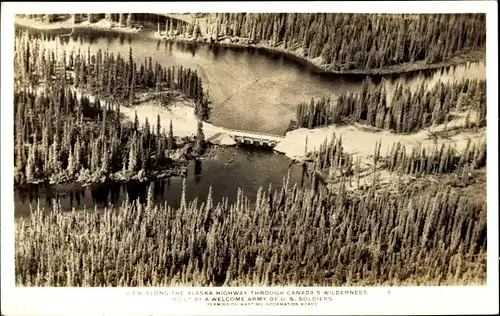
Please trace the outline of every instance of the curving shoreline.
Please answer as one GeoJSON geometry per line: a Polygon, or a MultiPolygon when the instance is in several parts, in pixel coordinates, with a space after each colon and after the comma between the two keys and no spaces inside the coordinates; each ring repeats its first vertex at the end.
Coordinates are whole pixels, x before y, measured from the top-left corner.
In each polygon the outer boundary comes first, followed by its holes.
{"type": "MultiPolygon", "coordinates": [[[[314,72],[322,74],[347,75],[363,75],[370,76],[393,75],[403,74],[428,70],[434,70],[447,67],[456,66],[470,62],[486,62],[486,55],[485,51],[475,51],[463,53],[461,55],[455,56],[443,62],[428,64],[423,61],[418,61],[411,63],[407,63],[390,66],[384,68],[372,69],[332,70],[331,66],[319,63],[317,58],[313,59],[305,57],[294,51],[287,50],[280,47],[272,47],[261,44],[229,43],[220,41],[212,43],[205,38],[203,40],[188,38],[176,37],[172,37],[165,40],[177,42],[197,43],[215,45],[222,47],[237,48],[247,48],[260,49],[268,52],[281,54],[299,63],[306,65],[311,68],[314,72]]],[[[164,39],[162,36],[152,35],[158,39],[164,39]]]]}
{"type": "MultiPolygon", "coordinates": [[[[163,35],[158,35],[157,32],[153,32],[152,37],[158,39],[176,42],[205,44],[214,45],[221,47],[238,48],[250,48],[263,50],[268,52],[281,54],[299,63],[306,65],[311,68],[314,72],[322,74],[349,75],[370,75],[374,76],[403,74],[421,71],[438,69],[447,67],[456,66],[470,62],[486,62],[486,54],[485,50],[481,50],[465,52],[444,61],[436,63],[428,64],[424,61],[418,61],[389,66],[383,68],[369,69],[333,70],[330,65],[322,64],[319,57],[313,59],[303,56],[299,52],[286,49],[279,47],[274,47],[264,44],[255,44],[235,42],[225,42],[222,40],[211,42],[208,38],[203,36],[199,38],[186,38],[180,35],[167,37],[163,35]]],[[[243,38],[232,38],[239,41],[243,41],[248,40],[243,38]]]]}
{"type": "MultiPolygon", "coordinates": [[[[180,35],[167,37],[162,35],[158,35],[156,31],[124,27],[104,27],[102,20],[92,24],[78,24],[73,27],[76,29],[90,29],[131,34],[141,34],[151,38],[176,42],[193,43],[216,45],[221,47],[238,48],[251,48],[264,50],[268,52],[281,54],[299,63],[306,65],[311,68],[314,72],[322,74],[379,76],[388,75],[396,75],[428,70],[434,70],[447,67],[456,66],[470,62],[486,62],[486,54],[485,50],[481,50],[466,52],[441,62],[428,64],[423,61],[418,61],[389,66],[382,68],[370,69],[335,70],[329,65],[320,63],[321,58],[312,59],[304,56],[298,52],[278,47],[274,47],[264,44],[258,44],[227,42],[221,41],[211,42],[206,35],[199,38],[186,38],[180,35]]],[[[14,25],[40,30],[71,30],[73,26],[70,20],[48,24],[39,21],[22,18],[17,18],[14,25]]],[[[244,41],[247,39],[237,38],[233,38],[239,41],[244,41]]]]}

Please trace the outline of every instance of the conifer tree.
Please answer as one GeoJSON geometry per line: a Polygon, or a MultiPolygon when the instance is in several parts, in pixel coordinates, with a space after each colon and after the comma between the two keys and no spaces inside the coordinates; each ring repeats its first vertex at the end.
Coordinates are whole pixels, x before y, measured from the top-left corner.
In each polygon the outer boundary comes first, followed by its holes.
{"type": "Polygon", "coordinates": [[[133,20],[132,13],[129,13],[127,16],[127,23],[126,21],[127,27],[131,28],[132,26],[133,28],[133,20]]]}
{"type": "Polygon", "coordinates": [[[128,164],[128,171],[131,172],[135,172],[137,168],[138,164],[137,159],[137,152],[136,147],[137,133],[135,132],[130,146],[128,164]]]}
{"type": "Polygon", "coordinates": [[[198,126],[197,130],[196,143],[195,150],[198,155],[202,155],[204,153],[205,147],[205,139],[203,131],[203,125],[201,120],[198,120],[198,126]]]}
{"type": "Polygon", "coordinates": [[[76,171],[75,166],[76,168],[75,158],[74,160],[73,150],[70,150],[69,152],[69,156],[68,161],[67,170],[70,176],[72,176],[74,175],[76,171]]]}
{"type": "Polygon", "coordinates": [[[35,153],[35,149],[33,145],[32,144],[29,148],[28,158],[26,168],[26,178],[28,183],[35,181],[37,178],[35,162],[36,158],[35,153]]]}
{"type": "Polygon", "coordinates": [[[134,118],[134,122],[133,129],[134,131],[138,131],[139,127],[139,121],[137,113],[137,110],[135,110],[134,118]]]}
{"type": "Polygon", "coordinates": [[[156,136],[158,137],[160,136],[161,128],[160,116],[158,113],[157,117],[156,132],[156,136]]]}
{"type": "Polygon", "coordinates": [[[175,143],[174,139],[173,130],[172,120],[170,120],[168,136],[167,141],[167,149],[170,150],[174,149],[175,147],[175,143]]]}
{"type": "Polygon", "coordinates": [[[119,16],[119,23],[120,27],[126,26],[124,25],[126,24],[125,17],[125,13],[120,13],[119,16]]]}

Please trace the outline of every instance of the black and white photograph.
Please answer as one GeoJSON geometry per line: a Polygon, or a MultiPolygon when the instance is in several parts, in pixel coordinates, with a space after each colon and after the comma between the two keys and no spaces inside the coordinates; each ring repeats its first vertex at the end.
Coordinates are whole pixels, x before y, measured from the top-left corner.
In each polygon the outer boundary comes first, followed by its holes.
{"type": "MultiPolygon", "coordinates": [[[[168,14],[169,3],[139,3],[87,4],[87,10],[76,11],[72,4],[36,11],[11,5],[12,35],[7,61],[2,57],[2,125],[9,121],[8,135],[2,126],[2,172],[8,172],[8,187],[2,174],[2,201],[10,199],[9,209],[2,203],[2,249],[7,220],[12,227],[12,286],[16,289],[129,288],[126,295],[149,295],[149,289],[185,289],[168,299],[197,306],[212,314],[225,307],[266,307],[314,307],[320,304],[334,304],[339,296],[348,296],[359,306],[372,290],[383,287],[386,301],[399,288],[451,287],[487,288],[495,278],[498,295],[498,221],[490,223],[490,212],[498,213],[498,197],[486,192],[497,192],[498,174],[490,172],[490,163],[498,164],[498,112],[497,93],[498,75],[490,76],[493,55],[486,48],[493,39],[486,30],[491,11],[435,12],[356,12],[331,3],[335,13],[315,5],[312,12],[277,3],[271,13],[263,2],[254,9],[239,10],[237,4],[225,11],[222,1],[196,8],[192,3],[180,3],[168,14]],[[10,79],[11,91],[3,85],[10,79]]],[[[2,47],[7,40],[2,22],[2,47]]]]}

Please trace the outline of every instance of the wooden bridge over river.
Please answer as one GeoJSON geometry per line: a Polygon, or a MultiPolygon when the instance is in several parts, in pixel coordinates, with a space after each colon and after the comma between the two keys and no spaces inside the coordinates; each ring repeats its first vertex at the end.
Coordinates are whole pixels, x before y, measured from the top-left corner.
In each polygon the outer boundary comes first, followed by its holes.
{"type": "Polygon", "coordinates": [[[224,129],[224,132],[230,136],[235,142],[242,144],[249,144],[257,146],[274,147],[280,142],[284,139],[284,137],[271,134],[256,132],[243,131],[239,130],[228,129],[224,129]]]}

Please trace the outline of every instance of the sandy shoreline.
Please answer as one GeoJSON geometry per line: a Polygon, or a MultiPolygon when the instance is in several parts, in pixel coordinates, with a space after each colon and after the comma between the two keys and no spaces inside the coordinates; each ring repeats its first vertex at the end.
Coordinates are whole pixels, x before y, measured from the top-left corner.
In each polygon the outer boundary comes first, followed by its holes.
{"type": "MultiPolygon", "coordinates": [[[[336,137],[342,137],[344,150],[351,155],[359,157],[363,163],[370,163],[376,143],[382,140],[381,153],[388,151],[394,144],[399,142],[406,147],[407,152],[411,151],[412,147],[419,143],[423,146],[432,147],[437,143],[441,144],[445,139],[435,141],[430,137],[427,129],[411,134],[398,134],[387,130],[373,131],[367,126],[359,123],[340,125],[334,125],[312,129],[302,128],[287,132],[284,137],[276,136],[281,139],[274,149],[275,152],[282,154],[295,161],[301,161],[305,155],[318,150],[321,145],[335,133],[336,137]]],[[[147,121],[151,124],[156,124],[159,115],[162,128],[167,128],[172,120],[174,136],[179,138],[196,136],[198,120],[194,112],[194,104],[189,100],[177,100],[167,107],[158,105],[153,101],[147,101],[131,107],[123,106],[119,110],[129,122],[133,122],[136,114],[141,125],[147,121]]],[[[454,130],[458,131],[447,138],[446,142],[455,145],[458,152],[466,146],[468,140],[477,143],[485,140],[486,134],[486,129],[460,131],[460,127],[465,125],[467,112],[453,112],[455,118],[447,123],[434,126],[429,128],[433,133],[454,130]]],[[[230,136],[233,131],[203,121],[203,130],[206,141],[214,145],[223,146],[231,146],[237,144],[230,136]]],[[[477,112],[471,112],[471,118],[476,117],[477,112]]]]}
{"type": "MultiPolygon", "coordinates": [[[[342,137],[345,151],[364,160],[373,154],[375,143],[383,139],[382,152],[388,150],[394,143],[401,142],[408,151],[419,142],[424,146],[432,146],[436,143],[430,138],[427,130],[422,130],[413,134],[398,134],[385,130],[375,132],[368,130],[361,124],[348,124],[346,125],[335,125],[312,129],[303,128],[291,131],[286,134],[274,149],[276,152],[286,155],[289,159],[300,160],[304,157],[307,137],[307,153],[311,153],[319,149],[321,145],[335,133],[337,137],[342,137]]],[[[196,135],[197,125],[197,119],[194,113],[194,108],[184,103],[179,103],[168,108],[150,104],[144,104],[133,107],[122,107],[121,112],[132,122],[136,113],[141,124],[145,123],[146,119],[150,122],[156,122],[157,116],[160,116],[162,126],[167,126],[172,119],[174,137],[191,137],[196,135]]],[[[203,129],[206,140],[217,145],[229,146],[236,144],[230,140],[230,131],[224,128],[203,121],[203,129]]],[[[475,132],[461,132],[450,137],[448,142],[456,145],[458,150],[462,149],[470,138],[474,142],[482,140],[485,136],[485,128],[475,132]]],[[[464,125],[466,112],[462,112],[453,120],[447,123],[446,128],[450,130],[464,125]]],[[[433,133],[445,130],[445,125],[441,124],[430,128],[433,133]]]]}
{"type": "MultiPolygon", "coordinates": [[[[288,132],[282,142],[275,147],[275,151],[280,152],[292,159],[299,160],[303,158],[305,151],[306,137],[307,139],[307,153],[311,153],[319,149],[319,147],[335,133],[336,137],[342,137],[344,150],[348,153],[363,158],[373,155],[376,142],[382,141],[381,152],[384,153],[391,148],[393,144],[400,142],[406,147],[407,151],[411,151],[412,147],[419,143],[423,145],[432,147],[435,143],[429,136],[427,130],[422,130],[414,134],[403,135],[384,130],[379,132],[373,132],[364,129],[364,126],[358,124],[354,125],[349,125],[331,126],[312,129],[302,128],[288,132]]],[[[447,143],[456,145],[456,149],[459,151],[464,148],[469,139],[474,142],[484,139],[486,132],[484,128],[476,132],[468,131],[459,133],[446,140],[447,143]]],[[[448,122],[448,128],[463,126],[464,117],[452,122],[448,122]]],[[[444,124],[432,128],[432,132],[443,131],[444,124]]],[[[437,140],[439,145],[444,141],[437,140]]]]}

